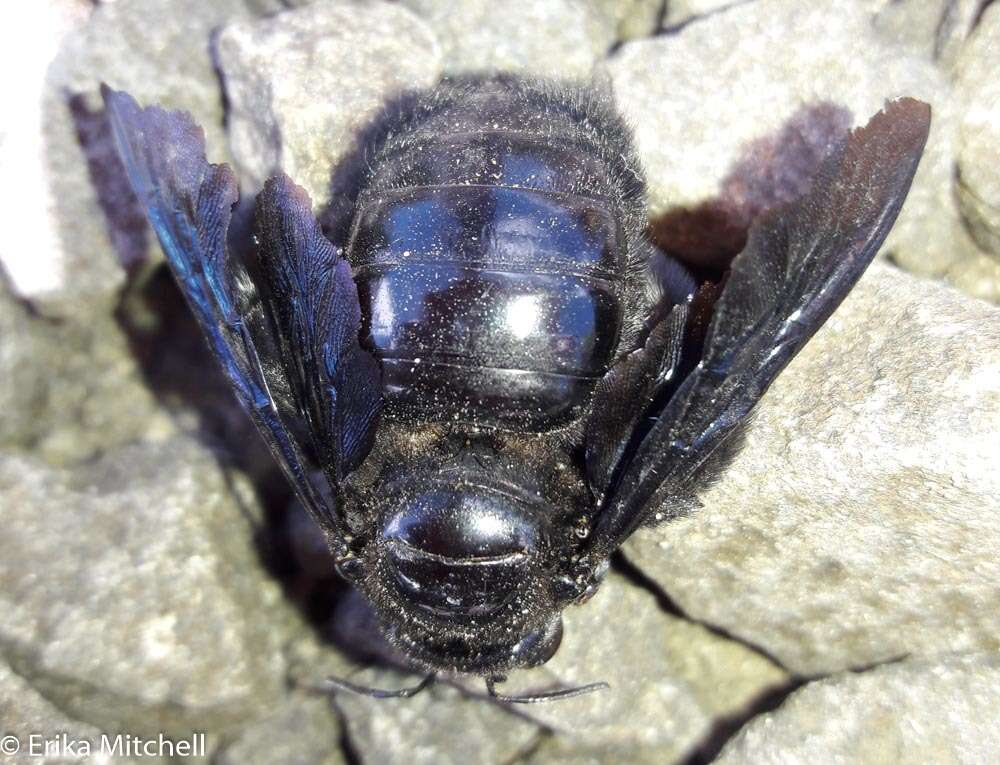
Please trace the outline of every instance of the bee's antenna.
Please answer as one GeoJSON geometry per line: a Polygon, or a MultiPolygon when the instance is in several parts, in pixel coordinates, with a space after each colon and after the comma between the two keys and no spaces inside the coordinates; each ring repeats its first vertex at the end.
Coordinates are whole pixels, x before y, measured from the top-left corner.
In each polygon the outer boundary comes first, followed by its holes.
{"type": "Polygon", "coordinates": [[[418,694],[436,681],[436,673],[431,673],[415,686],[390,690],[373,688],[356,684],[342,678],[328,677],[327,682],[333,691],[341,690],[368,697],[381,699],[390,698],[410,698],[418,694]]]}
{"type": "Polygon", "coordinates": [[[521,703],[526,704],[541,703],[566,699],[575,697],[600,690],[609,689],[611,685],[602,681],[571,688],[542,693],[513,696],[497,693],[495,687],[496,682],[502,682],[504,678],[486,677],[485,682],[489,696],[499,701],[507,703],[521,703]]]}

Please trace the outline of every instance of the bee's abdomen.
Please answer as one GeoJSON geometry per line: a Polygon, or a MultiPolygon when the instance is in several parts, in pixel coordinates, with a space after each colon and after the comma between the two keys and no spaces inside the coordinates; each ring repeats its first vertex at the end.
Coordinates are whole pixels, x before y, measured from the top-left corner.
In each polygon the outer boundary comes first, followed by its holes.
{"type": "Polygon", "coordinates": [[[622,319],[618,294],[622,259],[617,222],[597,199],[554,191],[473,184],[442,184],[382,191],[372,196],[358,209],[347,253],[355,269],[363,317],[363,337],[383,363],[385,398],[390,411],[411,420],[459,421],[478,425],[541,431],[565,424],[579,414],[614,354],[622,319]]]}

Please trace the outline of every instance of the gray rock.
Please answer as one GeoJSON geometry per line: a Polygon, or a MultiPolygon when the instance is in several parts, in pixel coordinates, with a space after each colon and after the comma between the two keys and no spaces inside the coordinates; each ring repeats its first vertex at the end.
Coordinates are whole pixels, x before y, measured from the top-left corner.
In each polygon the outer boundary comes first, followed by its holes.
{"type": "MultiPolygon", "coordinates": [[[[211,56],[211,31],[229,17],[249,15],[243,0],[206,3],[195,0],[124,0],[98,5],[85,24],[77,24],[67,36],[33,100],[42,107],[38,127],[44,139],[36,165],[45,187],[43,196],[35,203],[37,214],[47,221],[40,229],[54,233],[53,244],[26,260],[17,252],[3,254],[20,292],[44,302],[48,311],[76,317],[111,307],[125,279],[119,261],[159,256],[128,189],[102,116],[97,90],[101,81],[129,91],[141,102],[188,110],[206,130],[210,156],[226,158],[226,144],[223,129],[223,99],[211,56]]],[[[30,119],[33,114],[18,114],[18,119],[30,119]]]]}
{"type": "Polygon", "coordinates": [[[1000,305],[1000,260],[993,256],[982,254],[977,257],[963,259],[950,268],[947,274],[947,280],[956,287],[967,294],[1000,305]]]}
{"type": "Polygon", "coordinates": [[[236,738],[222,747],[213,761],[223,765],[269,765],[276,763],[291,765],[341,765],[348,762],[339,742],[342,734],[339,720],[328,699],[322,696],[296,693],[281,701],[267,716],[246,725],[236,738]]]}
{"type": "Polygon", "coordinates": [[[400,5],[374,2],[365,4],[319,3],[262,20],[237,22],[223,29],[218,40],[219,56],[230,106],[229,125],[231,148],[245,193],[258,191],[267,177],[280,167],[307,190],[318,208],[330,198],[331,172],[336,164],[356,147],[357,133],[380,112],[387,100],[407,90],[433,84],[440,74],[439,46],[427,26],[400,5]]]}
{"type": "MultiPolygon", "coordinates": [[[[962,44],[971,31],[986,0],[874,0],[866,3],[854,3],[858,12],[865,15],[874,30],[888,42],[905,48],[913,53],[946,66],[950,66],[962,44]]],[[[708,16],[732,10],[757,0],[673,0],[667,4],[662,27],[669,30],[694,21],[700,21],[708,16]]],[[[834,12],[852,12],[841,3],[834,8],[834,12]]],[[[782,19],[775,15],[773,23],[780,26],[782,19]]],[[[836,15],[831,13],[831,21],[837,22],[836,15]]]]}
{"type": "Polygon", "coordinates": [[[859,674],[845,674],[809,684],[792,695],[780,708],[755,719],[727,745],[715,763],[722,765],[806,762],[883,763],[959,763],[971,765],[995,760],[1000,745],[1000,658],[997,654],[976,654],[965,656],[948,656],[935,661],[906,661],[859,674]]]}
{"type": "MultiPolygon", "coordinates": [[[[554,658],[540,668],[514,673],[502,689],[506,694],[541,689],[554,685],[566,687],[601,680],[608,682],[611,688],[557,703],[526,706],[523,712],[552,730],[560,741],[552,748],[579,752],[581,756],[599,756],[603,752],[631,753],[662,762],[677,762],[693,755],[711,735],[718,720],[742,714],[761,696],[785,684],[787,674],[751,649],[663,611],[653,596],[612,572],[590,602],[564,611],[564,639],[554,658]]],[[[538,756],[545,761],[544,749],[538,756]]]]}
{"type": "Polygon", "coordinates": [[[1000,310],[876,262],[840,308],[775,383],[759,405],[746,445],[722,479],[701,495],[704,507],[690,517],[636,534],[625,547],[628,558],[662,586],[687,614],[763,648],[795,673],[813,675],[866,666],[901,656],[1000,647],[1000,517],[995,510],[1000,488],[997,440],[1000,422],[1000,310]]]}
{"type": "Polygon", "coordinates": [[[1000,166],[1000,82],[995,74],[1000,68],[1000,6],[994,5],[986,10],[975,32],[963,49],[956,65],[956,86],[963,114],[959,137],[957,194],[961,210],[975,240],[984,251],[1000,260],[1000,178],[996,169],[1000,166]]]}
{"type": "Polygon", "coordinates": [[[5,656],[16,671],[65,712],[98,728],[146,734],[218,729],[261,712],[282,693],[285,666],[280,647],[304,627],[260,562],[248,513],[259,512],[244,480],[229,483],[209,451],[190,439],[176,438],[161,442],[135,444],[69,470],[52,469],[29,457],[9,454],[0,456],[0,502],[4,516],[0,531],[0,607],[4,612],[0,641],[5,656]]]}
{"type": "MultiPolygon", "coordinates": [[[[277,0],[284,9],[293,9],[316,4],[321,4],[325,3],[342,5],[347,4],[359,5],[374,4],[380,4],[387,1],[391,2],[394,0],[277,0]]],[[[273,0],[257,0],[265,5],[273,0]]]]}
{"type": "MultiPolygon", "coordinates": [[[[15,736],[19,745],[19,751],[15,754],[4,748],[4,761],[10,765],[37,765],[58,760],[54,757],[45,758],[31,752],[41,747],[44,752],[44,740],[57,739],[58,734],[65,734],[69,740],[99,743],[101,734],[99,729],[68,717],[64,712],[41,695],[7,665],[0,660],[0,737],[15,736]]],[[[75,761],[89,764],[99,762],[95,756],[75,761]]]]}
{"type": "Polygon", "coordinates": [[[75,93],[97,94],[99,84],[103,81],[116,88],[128,90],[141,103],[157,103],[165,107],[188,110],[205,130],[209,153],[217,155],[226,151],[226,144],[223,126],[223,96],[213,60],[213,36],[221,25],[233,19],[251,17],[251,11],[268,12],[282,7],[280,0],[218,0],[209,4],[193,0],[119,0],[99,5],[86,25],[68,38],[50,72],[51,86],[66,88],[75,93]]]}
{"type": "Polygon", "coordinates": [[[595,63],[603,57],[615,40],[616,31],[597,7],[588,0],[551,0],[541,3],[530,0],[509,0],[501,5],[489,0],[470,0],[460,3],[443,3],[436,0],[401,0],[406,5],[427,21],[440,41],[444,55],[444,67],[448,74],[485,71],[517,71],[548,77],[587,78],[595,63]]]}
{"type": "MultiPolygon", "coordinates": [[[[516,761],[536,744],[542,732],[537,726],[485,699],[465,696],[456,688],[438,684],[410,699],[384,700],[367,698],[347,693],[338,694],[334,702],[343,713],[352,746],[364,763],[420,765],[447,765],[454,763],[474,765],[516,761]]],[[[366,685],[391,688],[414,683],[414,677],[383,669],[369,669],[353,675],[350,680],[366,685]]]]}
{"type": "MultiPolygon", "coordinates": [[[[669,748],[665,751],[657,747],[639,748],[624,746],[586,747],[574,742],[570,736],[553,735],[544,739],[538,747],[528,757],[525,762],[531,765],[607,765],[611,763],[629,763],[629,765],[671,765],[672,763],[699,762],[704,761],[699,756],[688,759],[679,756],[669,748]]],[[[664,710],[664,714],[669,714],[669,710],[664,710]]]]}
{"type": "Polygon", "coordinates": [[[891,44],[873,31],[869,12],[860,3],[799,3],[792,0],[756,0],[698,20],[672,35],[628,43],[606,64],[619,105],[635,128],[638,148],[648,176],[652,212],[657,215],[674,208],[691,208],[715,197],[734,165],[753,149],[751,142],[779,131],[804,105],[828,100],[850,109],[861,125],[891,97],[910,94],[933,104],[934,116],[930,140],[910,195],[885,248],[908,269],[938,275],[960,259],[978,254],[962,225],[952,197],[953,147],[956,126],[949,83],[932,62],[891,44]]]}
{"type": "MultiPolygon", "coordinates": [[[[326,679],[330,677],[346,677],[359,671],[363,665],[352,659],[330,642],[327,635],[318,635],[314,632],[309,632],[293,641],[286,649],[286,658],[288,662],[288,679],[294,686],[313,692],[330,689],[326,679]]],[[[348,600],[363,602],[359,593],[346,596],[348,600]]],[[[342,612],[338,609],[334,621],[342,612]]]]}
{"type": "Polygon", "coordinates": [[[29,449],[50,463],[63,464],[89,459],[101,451],[144,437],[163,438],[176,430],[174,424],[158,406],[146,386],[130,353],[124,335],[111,317],[98,315],[85,324],[71,320],[55,321],[33,311],[13,297],[9,288],[0,281],[0,448],[29,449]]]}
{"type": "Polygon", "coordinates": [[[666,11],[663,21],[663,28],[668,29],[673,29],[692,21],[701,20],[705,17],[737,7],[751,0],[669,0],[666,4],[666,11]]]}
{"type": "Polygon", "coordinates": [[[974,27],[986,0],[882,0],[882,5],[873,14],[873,23],[876,31],[888,39],[946,67],[952,66],[963,43],[974,27]]]}
{"type": "Polygon", "coordinates": [[[593,0],[593,5],[605,16],[615,32],[615,39],[622,41],[648,36],[656,32],[661,21],[665,4],[664,0],[593,0]]]}

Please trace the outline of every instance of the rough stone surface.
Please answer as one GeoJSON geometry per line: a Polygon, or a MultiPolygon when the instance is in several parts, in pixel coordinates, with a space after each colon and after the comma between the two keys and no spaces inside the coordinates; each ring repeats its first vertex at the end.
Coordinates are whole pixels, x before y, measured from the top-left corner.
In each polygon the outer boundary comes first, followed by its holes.
{"type": "Polygon", "coordinates": [[[981,254],[976,257],[963,259],[950,268],[947,274],[947,280],[957,288],[967,294],[1000,305],[1000,259],[988,254],[981,254]]]}
{"type": "Polygon", "coordinates": [[[376,2],[361,5],[320,3],[261,20],[236,22],[222,30],[217,44],[229,105],[229,129],[232,152],[245,194],[257,191],[269,175],[281,168],[308,191],[317,208],[330,198],[331,174],[338,162],[356,147],[357,134],[381,111],[387,100],[409,89],[428,86],[436,81],[440,73],[440,51],[434,36],[425,24],[399,5],[376,2]]]}
{"type": "Polygon", "coordinates": [[[50,311],[72,316],[111,303],[125,280],[118,260],[143,257],[156,252],[142,219],[136,215],[130,192],[123,185],[123,176],[102,116],[97,90],[102,81],[132,93],[140,101],[189,110],[206,131],[210,155],[225,158],[226,144],[223,129],[223,98],[212,60],[211,37],[214,29],[227,18],[248,15],[246,2],[234,0],[206,3],[195,0],[124,0],[98,5],[84,23],[72,25],[47,73],[41,97],[33,95],[42,108],[39,129],[43,139],[37,169],[45,190],[33,204],[37,215],[49,221],[39,228],[55,233],[53,245],[39,252],[32,246],[14,246],[2,256],[21,293],[46,302],[50,311]]]}
{"type": "Polygon", "coordinates": [[[442,3],[435,0],[402,0],[403,4],[428,21],[441,43],[446,72],[451,74],[486,71],[516,71],[551,77],[585,78],[614,42],[615,28],[590,0],[548,0],[542,3],[531,0],[509,0],[500,6],[490,0],[467,0],[461,3],[442,3]]]}
{"type": "MultiPolygon", "coordinates": [[[[347,677],[359,671],[364,665],[352,659],[335,645],[330,636],[309,632],[298,638],[286,648],[286,658],[288,662],[288,680],[297,687],[311,691],[329,689],[325,681],[330,677],[347,677]]],[[[357,639],[358,634],[368,635],[362,630],[347,636],[348,640],[357,639]]],[[[352,593],[348,599],[363,602],[359,594],[352,593]]]]}
{"type": "Polygon", "coordinates": [[[551,661],[539,668],[514,673],[502,690],[510,694],[556,686],[568,687],[601,680],[610,684],[610,689],[555,703],[524,707],[524,713],[554,731],[560,747],[591,751],[642,752],[660,762],[676,762],[695,753],[710,739],[714,723],[722,717],[741,715],[761,697],[786,683],[787,674],[751,649],[663,611],[654,596],[629,584],[621,575],[612,572],[590,602],[564,611],[564,641],[551,661]]]}
{"type": "MultiPolygon", "coordinates": [[[[963,49],[956,66],[956,86],[963,114],[959,137],[957,195],[962,212],[976,241],[982,249],[1000,260],[1000,114],[1000,79],[995,75],[1000,69],[1000,6],[994,5],[986,9],[979,26],[963,49]]],[[[1000,290],[999,283],[994,288],[1000,290]]]]}
{"type": "Polygon", "coordinates": [[[124,726],[128,729],[182,731],[227,725],[269,703],[280,691],[284,668],[280,647],[299,626],[275,583],[262,569],[246,512],[254,507],[245,486],[234,496],[210,452],[189,439],[178,438],[158,444],[136,444],[70,470],[51,469],[30,458],[7,454],[0,459],[0,502],[5,520],[0,529],[0,596],[4,617],[0,632],[0,648],[13,667],[62,708],[98,727],[124,726]]]}
{"type": "Polygon", "coordinates": [[[0,447],[30,450],[51,463],[62,464],[87,459],[99,452],[139,438],[164,438],[175,430],[173,423],[156,405],[154,397],[145,386],[120,329],[110,317],[96,316],[86,326],[69,320],[53,320],[40,315],[13,297],[9,288],[0,281],[0,447]]]}
{"type": "Polygon", "coordinates": [[[721,753],[716,765],[759,764],[802,762],[884,763],[952,763],[971,765],[995,760],[1000,742],[1000,654],[976,654],[964,656],[950,656],[932,661],[906,661],[859,674],[845,674],[809,684],[792,695],[779,709],[754,719],[721,753]]]}
{"type": "Polygon", "coordinates": [[[955,208],[951,186],[954,169],[952,151],[956,124],[949,82],[931,61],[885,41],[872,30],[870,16],[861,4],[800,3],[794,0],[757,0],[705,17],[671,35],[628,43],[606,64],[619,104],[635,128],[638,149],[648,176],[652,212],[657,215],[675,207],[693,207],[719,194],[720,185],[755,140],[777,132],[801,107],[823,100],[846,106],[860,125],[881,108],[886,98],[908,95],[927,100],[935,109],[931,136],[909,197],[885,247],[908,269],[927,274],[942,274],[952,263],[976,253],[955,208]]]}
{"type": "MultiPolygon", "coordinates": [[[[20,744],[19,752],[15,755],[4,750],[4,762],[10,765],[36,765],[44,761],[36,754],[31,754],[33,746],[44,746],[44,743],[32,742],[31,736],[49,739],[60,732],[74,740],[100,742],[101,730],[69,717],[61,710],[41,695],[7,665],[0,660],[0,736],[15,736],[20,744]]],[[[87,759],[82,762],[93,763],[96,759],[87,759]]]]}
{"type": "Polygon", "coordinates": [[[604,15],[615,32],[616,40],[623,41],[648,36],[656,32],[664,10],[665,0],[593,0],[594,7],[604,15]]]}
{"type": "Polygon", "coordinates": [[[725,11],[753,0],[668,0],[662,26],[669,30],[713,14],[725,11]]]}
{"type": "MultiPolygon", "coordinates": [[[[683,757],[678,758],[658,747],[640,748],[621,746],[597,747],[585,747],[573,741],[571,736],[550,735],[541,741],[538,747],[524,760],[531,765],[606,765],[610,763],[629,763],[629,765],[668,765],[687,762],[683,757]]],[[[689,761],[701,762],[706,760],[696,757],[689,761]]],[[[665,715],[669,715],[669,710],[663,710],[665,715]]]]}
{"type": "Polygon", "coordinates": [[[933,60],[946,67],[953,65],[962,44],[972,30],[981,11],[987,0],[882,0],[881,6],[873,13],[873,24],[877,32],[893,42],[903,45],[918,54],[933,60]]]}
{"type": "Polygon", "coordinates": [[[773,385],[761,403],[745,447],[720,482],[703,494],[704,507],[688,518],[637,534],[625,547],[629,558],[666,590],[687,614],[761,647],[791,669],[806,676],[860,667],[905,655],[1000,647],[1000,518],[995,497],[1000,496],[997,434],[1000,430],[1000,310],[876,263],[840,308],[773,385]]]}
{"type": "Polygon", "coordinates": [[[247,724],[236,739],[224,745],[213,760],[221,765],[272,765],[276,763],[300,763],[304,765],[341,765],[347,761],[340,745],[341,727],[337,716],[328,699],[322,696],[297,693],[280,702],[267,716],[247,724]]]}
{"type": "Polygon", "coordinates": [[[231,18],[249,15],[245,0],[224,0],[208,3],[191,0],[121,0],[98,6],[88,23],[66,41],[50,72],[52,84],[67,88],[74,93],[97,94],[99,84],[103,81],[116,88],[127,90],[142,103],[153,103],[189,111],[205,129],[210,150],[221,151],[225,148],[223,128],[223,101],[213,62],[212,35],[219,26],[231,18]]]}

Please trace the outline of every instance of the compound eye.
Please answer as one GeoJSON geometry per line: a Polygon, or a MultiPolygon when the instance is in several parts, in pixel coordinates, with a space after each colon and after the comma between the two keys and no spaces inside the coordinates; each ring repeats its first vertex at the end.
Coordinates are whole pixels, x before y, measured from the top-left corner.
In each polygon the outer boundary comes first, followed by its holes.
{"type": "Polygon", "coordinates": [[[535,509],[508,496],[479,487],[471,486],[462,488],[440,487],[424,491],[408,501],[384,523],[382,538],[387,552],[386,559],[395,576],[396,583],[410,602],[441,616],[479,616],[494,612],[511,599],[530,574],[533,562],[537,560],[541,536],[540,525],[535,509]]]}

